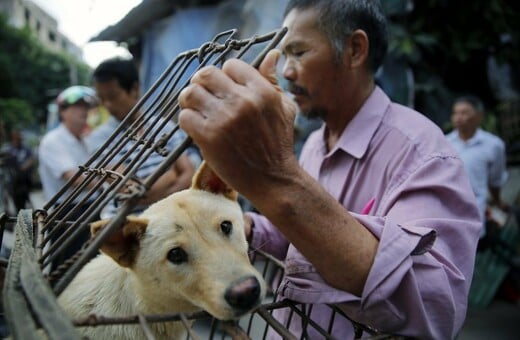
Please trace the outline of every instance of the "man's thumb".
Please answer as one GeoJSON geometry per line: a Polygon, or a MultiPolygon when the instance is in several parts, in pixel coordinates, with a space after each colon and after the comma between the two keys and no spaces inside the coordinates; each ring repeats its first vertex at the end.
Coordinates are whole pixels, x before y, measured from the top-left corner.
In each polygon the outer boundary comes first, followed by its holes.
{"type": "Polygon", "coordinates": [[[281,54],[280,50],[274,49],[269,51],[262,62],[259,68],[259,71],[263,76],[267,80],[281,90],[280,86],[278,85],[278,81],[276,75],[276,66],[281,54]]]}

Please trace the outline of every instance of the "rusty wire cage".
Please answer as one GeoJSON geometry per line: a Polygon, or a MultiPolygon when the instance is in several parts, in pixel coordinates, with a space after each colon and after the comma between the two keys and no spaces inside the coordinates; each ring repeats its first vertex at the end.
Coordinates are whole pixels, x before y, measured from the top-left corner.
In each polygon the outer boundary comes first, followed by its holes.
{"type": "Polygon", "coordinates": [[[278,298],[275,290],[283,273],[283,263],[257,250],[251,256],[256,266],[273,289],[263,304],[252,313],[238,321],[224,322],[214,319],[206,311],[187,315],[135,315],[122,318],[108,315],[89,315],[80,320],[70,320],[58,304],[56,299],[86,263],[96,255],[102,243],[113,230],[120,227],[137,202],[157,180],[192,143],[188,136],[176,149],[166,149],[167,142],[180,130],[175,119],[179,111],[178,94],[188,83],[193,72],[205,65],[221,65],[225,59],[232,57],[243,59],[257,67],[267,52],[276,46],[285,34],[285,28],[267,34],[239,40],[237,30],[223,32],[199,48],[180,54],[143,96],[114,133],[86,163],[80,166],[75,176],[40,210],[21,210],[17,217],[4,214],[0,217],[1,237],[6,227],[15,225],[16,239],[9,261],[3,260],[0,266],[6,277],[3,289],[3,309],[12,337],[19,339],[38,339],[44,331],[50,339],[79,339],[77,327],[119,324],[139,324],[146,335],[149,323],[179,321],[186,325],[188,339],[214,338],[251,339],[265,338],[269,332],[286,339],[297,339],[289,330],[290,322],[300,322],[303,333],[299,338],[315,338],[308,335],[311,331],[324,339],[330,339],[333,325],[341,318],[353,323],[358,338],[362,335],[377,338],[387,338],[374,330],[351,320],[336,306],[330,305],[330,320],[327,326],[319,325],[311,319],[312,306],[278,298]],[[95,220],[103,207],[113,199],[120,202],[117,213],[99,234],[84,243],[80,250],[58,266],[53,266],[70,245],[89,229],[89,224],[95,220]],[[135,176],[138,168],[153,152],[163,156],[162,162],[153,173],[142,181],[135,176]],[[284,325],[273,317],[273,311],[289,308],[291,317],[284,325]],[[140,118],[125,128],[126,122],[135,112],[141,112],[140,118]],[[85,210],[78,211],[76,207],[91,201],[85,210]],[[82,183],[74,188],[71,184],[79,179],[82,183]],[[125,146],[128,150],[122,157],[118,157],[125,146]],[[126,159],[127,165],[122,171],[119,167],[126,159]],[[81,202],[74,207],[70,205],[72,201],[81,202]],[[139,155],[128,160],[131,153],[139,155]]]}

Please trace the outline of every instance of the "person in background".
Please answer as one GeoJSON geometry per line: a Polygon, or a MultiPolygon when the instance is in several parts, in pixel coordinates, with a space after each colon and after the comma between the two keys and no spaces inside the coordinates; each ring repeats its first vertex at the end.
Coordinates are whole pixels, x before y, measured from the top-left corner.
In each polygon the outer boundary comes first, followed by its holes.
{"type": "MultiPolygon", "coordinates": [[[[111,116],[106,122],[94,130],[86,139],[89,152],[93,153],[110,137],[132,109],[137,104],[139,97],[139,79],[137,69],[132,59],[126,59],[117,57],[106,60],[99,64],[93,72],[93,83],[101,103],[109,112],[111,116]]],[[[169,195],[174,192],[188,188],[196,168],[201,161],[198,155],[188,150],[180,156],[169,170],[155,182],[134,212],[138,213],[150,204],[169,195]]],[[[157,167],[164,158],[154,151],[136,172],[137,177],[143,179],[150,175],[157,167]]],[[[167,143],[166,148],[170,151],[176,148],[187,137],[184,132],[178,130],[167,143]]],[[[102,217],[110,217],[116,213],[116,203],[114,199],[102,212],[102,217]]],[[[138,146],[125,161],[124,166],[129,165],[138,154],[140,149],[138,146]]],[[[127,143],[118,154],[117,157],[124,157],[132,147],[131,143],[127,143]]],[[[140,118],[141,113],[137,112],[124,123],[128,126],[140,118]]],[[[173,129],[173,124],[169,123],[165,129],[173,129]]]]}
{"type": "MultiPolygon", "coordinates": [[[[286,9],[283,26],[289,28],[280,45],[284,56],[283,76],[288,80],[292,99],[283,93],[276,81],[275,72],[279,51],[270,51],[257,70],[241,60],[227,60],[222,67],[206,67],[195,73],[190,85],[180,93],[180,125],[195,141],[210,166],[231,186],[246,197],[263,215],[248,212],[246,230],[251,247],[262,249],[285,261],[285,273],[278,290],[279,297],[312,304],[307,316],[328,330],[331,313],[326,304],[334,303],[352,319],[383,332],[421,339],[454,339],[464,322],[480,227],[478,209],[462,162],[438,126],[416,111],[395,103],[375,84],[374,75],[387,51],[387,21],[377,0],[290,0],[286,9]],[[298,162],[293,151],[293,127],[297,106],[305,115],[322,119],[324,124],[307,139],[298,162]]],[[[273,316],[284,325],[291,318],[290,331],[297,336],[312,339],[323,337],[311,329],[302,332],[303,320],[286,308],[273,311],[273,316]]],[[[352,323],[335,318],[331,332],[335,338],[353,339],[355,335],[352,323]]]]}
{"type": "Polygon", "coordinates": [[[19,130],[15,130],[11,132],[11,141],[10,146],[6,149],[13,163],[14,172],[13,173],[14,177],[12,185],[12,194],[16,210],[18,211],[25,208],[27,203],[30,203],[30,192],[32,188],[32,171],[35,164],[35,157],[31,149],[23,143],[23,136],[19,130]]]}
{"type": "MultiPolygon", "coordinates": [[[[78,170],[78,166],[86,162],[90,156],[85,143],[83,134],[85,130],[87,116],[90,108],[97,106],[97,99],[94,90],[85,86],[71,86],[60,93],[56,100],[58,107],[60,123],[57,127],[51,130],[44,135],[40,143],[38,150],[38,156],[39,164],[38,171],[41,179],[43,191],[46,200],[51,200],[56,193],[71,179],[78,170]]],[[[78,185],[82,181],[81,177],[72,185],[78,185]]]]}
{"type": "Polygon", "coordinates": [[[127,59],[116,57],[105,60],[96,67],[93,73],[92,79],[97,92],[102,92],[101,103],[109,113],[109,116],[104,123],[97,127],[85,138],[88,149],[90,153],[94,153],[115,131],[121,122],[126,116],[137,102],[139,98],[139,78],[137,69],[132,59],[127,59]]]}
{"type": "Polygon", "coordinates": [[[463,161],[471,183],[479,207],[482,223],[480,237],[483,238],[486,234],[486,212],[488,204],[507,211],[508,206],[501,198],[501,188],[509,178],[506,166],[506,159],[505,144],[499,137],[481,129],[481,125],[484,117],[484,105],[478,97],[470,95],[457,98],[453,103],[451,119],[454,130],[445,136],[454,147],[463,161]]]}
{"type": "MultiPolygon", "coordinates": [[[[79,166],[85,163],[90,156],[85,143],[83,134],[85,130],[88,112],[92,108],[99,105],[94,90],[85,86],[71,86],[60,93],[56,100],[59,112],[60,122],[57,127],[49,131],[43,136],[38,149],[38,168],[45,200],[50,201],[75,174],[79,170],[79,166]]],[[[77,220],[96,198],[90,196],[88,201],[82,203],[86,193],[84,192],[73,200],[70,204],[64,207],[65,199],[71,194],[71,189],[58,198],[55,206],[62,209],[57,219],[65,218],[68,214],[68,220],[77,220]]],[[[78,251],[90,237],[90,230],[85,230],[61,255],[53,264],[53,269],[78,251]]],[[[71,184],[74,188],[83,182],[84,176],[80,176],[71,184]]],[[[60,235],[55,234],[54,240],[60,235]]]]}

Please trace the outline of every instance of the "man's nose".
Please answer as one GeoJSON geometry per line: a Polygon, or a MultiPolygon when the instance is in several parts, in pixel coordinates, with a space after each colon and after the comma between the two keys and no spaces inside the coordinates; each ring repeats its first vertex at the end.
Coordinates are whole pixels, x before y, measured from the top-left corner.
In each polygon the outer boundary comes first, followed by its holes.
{"type": "Polygon", "coordinates": [[[292,81],[296,80],[296,70],[293,64],[290,60],[291,59],[287,58],[284,63],[283,70],[282,68],[282,73],[285,79],[292,81]]]}

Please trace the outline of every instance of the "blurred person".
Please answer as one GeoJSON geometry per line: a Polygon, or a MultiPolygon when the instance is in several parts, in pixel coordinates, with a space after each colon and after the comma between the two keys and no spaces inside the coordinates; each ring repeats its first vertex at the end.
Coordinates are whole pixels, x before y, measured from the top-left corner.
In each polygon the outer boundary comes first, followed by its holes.
{"type": "Polygon", "coordinates": [[[24,144],[22,134],[18,129],[11,132],[11,142],[6,151],[9,155],[13,163],[12,166],[14,170],[13,174],[14,176],[11,190],[16,210],[18,211],[25,208],[26,204],[30,204],[30,192],[32,188],[32,173],[35,162],[35,157],[31,149],[24,144]]]}
{"type": "MultiPolygon", "coordinates": [[[[284,24],[289,30],[281,42],[284,58],[283,76],[287,79],[294,101],[283,92],[276,82],[275,69],[279,52],[271,50],[257,70],[241,60],[230,59],[221,68],[206,67],[197,72],[179,97],[181,126],[200,148],[206,160],[221,178],[245,196],[263,215],[247,213],[250,247],[264,250],[285,261],[285,274],[278,289],[279,297],[311,304],[308,316],[326,330],[330,326],[333,338],[354,339],[353,324],[337,319],[330,325],[331,311],[326,304],[334,304],[354,320],[386,333],[422,339],[454,339],[464,322],[479,230],[478,209],[462,162],[437,126],[420,113],[394,102],[375,84],[374,75],[383,60],[388,44],[386,18],[377,0],[290,0],[286,9],[284,24]],[[307,139],[298,162],[294,154],[294,120],[297,109],[294,100],[302,113],[322,119],[324,124],[307,139]]],[[[324,337],[311,329],[303,330],[304,321],[286,308],[273,311],[273,316],[285,326],[291,317],[290,330],[298,337],[313,339],[324,337]]]]}
{"type": "MultiPolygon", "coordinates": [[[[44,135],[40,143],[38,150],[39,167],[38,169],[42,183],[43,190],[45,198],[49,201],[55,195],[78,170],[79,165],[85,163],[89,157],[89,153],[84,140],[84,133],[89,109],[97,105],[97,100],[94,91],[90,88],[83,86],[71,86],[60,93],[56,99],[59,113],[60,123],[57,127],[51,130],[44,135]]],[[[81,178],[77,182],[72,185],[76,185],[81,182],[81,178]]]]}
{"type": "MultiPolygon", "coordinates": [[[[139,98],[139,79],[138,72],[133,60],[116,57],[108,59],[100,63],[93,72],[93,83],[101,103],[110,113],[109,119],[103,124],[94,130],[87,138],[87,144],[90,153],[94,153],[115,131],[128,114],[137,103],[139,98]]],[[[150,204],[165,197],[174,192],[188,188],[196,168],[200,162],[198,154],[189,149],[178,158],[171,168],[156,181],[140,202],[133,213],[138,213],[150,204]]],[[[136,172],[136,176],[141,179],[148,177],[157,167],[164,158],[154,151],[136,172]]],[[[184,141],[186,134],[180,130],[171,137],[165,147],[170,151],[174,149],[184,141]]],[[[116,211],[116,203],[113,199],[108,206],[103,209],[102,216],[107,217],[113,216],[116,211]]],[[[133,143],[127,143],[115,158],[120,158],[127,154],[132,147],[133,143]]],[[[130,164],[140,151],[139,145],[125,161],[123,166],[130,164]]],[[[141,113],[137,112],[125,122],[129,126],[140,118],[141,113]]],[[[173,124],[169,122],[164,129],[173,129],[173,124]]],[[[138,134],[144,132],[139,130],[138,134]]]]}
{"type": "MultiPolygon", "coordinates": [[[[39,165],[38,170],[42,185],[44,196],[47,201],[51,200],[76,173],[81,165],[85,163],[90,156],[83,138],[89,109],[97,105],[97,99],[93,89],[83,86],[71,86],[60,93],[56,100],[58,108],[60,121],[59,125],[45,134],[40,143],[38,150],[39,165]]],[[[80,195],[67,207],[63,207],[64,199],[69,195],[70,191],[59,197],[56,204],[63,208],[58,220],[73,210],[73,214],[69,216],[69,220],[76,220],[92,203],[95,197],[91,197],[85,204],[79,205],[84,196],[85,192],[80,195]]],[[[62,253],[60,258],[53,263],[54,268],[71,256],[90,238],[90,230],[85,230],[83,234],[75,240],[75,242],[62,253]]],[[[85,177],[81,176],[72,184],[73,187],[81,184],[85,177]]],[[[54,238],[60,237],[57,233],[54,238]]]]}
{"type": "Polygon", "coordinates": [[[448,140],[455,148],[463,161],[476,197],[483,225],[480,235],[482,239],[486,234],[486,213],[488,205],[497,207],[503,210],[507,210],[508,206],[501,198],[501,187],[506,183],[508,176],[506,165],[505,143],[497,136],[480,128],[484,117],[484,105],[478,97],[470,95],[457,98],[453,103],[451,119],[454,130],[446,136],[448,140]]]}

